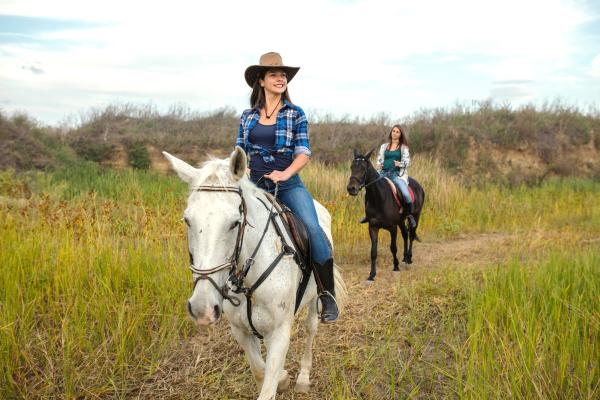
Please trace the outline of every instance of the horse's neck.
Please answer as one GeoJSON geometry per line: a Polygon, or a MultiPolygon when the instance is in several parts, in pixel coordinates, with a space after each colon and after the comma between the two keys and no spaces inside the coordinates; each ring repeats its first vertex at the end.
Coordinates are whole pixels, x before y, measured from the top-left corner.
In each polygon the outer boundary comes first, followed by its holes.
{"type": "Polygon", "coordinates": [[[384,199],[383,193],[383,189],[386,187],[381,183],[385,184],[385,180],[381,178],[378,182],[374,182],[381,177],[373,166],[369,163],[369,167],[367,170],[367,174],[366,185],[367,183],[366,192],[368,197],[374,200],[380,201],[384,199]]]}

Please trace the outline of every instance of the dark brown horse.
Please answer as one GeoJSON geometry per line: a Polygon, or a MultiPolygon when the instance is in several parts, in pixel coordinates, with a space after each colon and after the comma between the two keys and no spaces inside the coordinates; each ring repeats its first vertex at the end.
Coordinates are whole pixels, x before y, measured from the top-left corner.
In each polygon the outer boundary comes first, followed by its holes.
{"type": "Polygon", "coordinates": [[[354,149],[354,159],[351,166],[351,175],[348,183],[347,190],[350,195],[355,196],[364,188],[366,192],[365,199],[365,209],[371,243],[371,270],[368,280],[373,281],[376,274],[376,267],[378,235],[380,229],[389,230],[391,237],[390,249],[394,260],[394,271],[399,271],[396,242],[397,236],[397,227],[400,227],[404,243],[403,263],[412,264],[412,246],[414,239],[419,240],[416,232],[425,198],[424,190],[417,181],[409,177],[409,185],[414,194],[414,217],[417,225],[413,228],[406,221],[407,213],[403,211],[408,207],[399,208],[393,197],[392,191],[387,181],[382,179],[370,160],[373,150],[363,155],[354,149]]]}

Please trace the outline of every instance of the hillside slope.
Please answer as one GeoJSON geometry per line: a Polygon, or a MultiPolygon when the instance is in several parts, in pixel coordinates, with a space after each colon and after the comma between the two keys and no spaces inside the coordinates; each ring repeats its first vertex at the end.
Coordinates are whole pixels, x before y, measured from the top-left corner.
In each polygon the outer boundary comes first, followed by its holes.
{"type": "MultiPolygon", "coordinates": [[[[444,167],[471,183],[499,182],[511,184],[536,183],[550,176],[575,176],[600,178],[600,118],[598,112],[585,114],[576,109],[561,105],[550,105],[542,108],[524,107],[518,109],[483,103],[475,108],[456,107],[452,109],[426,110],[402,120],[408,130],[413,156],[426,155],[438,159],[444,167]]],[[[91,112],[85,120],[64,135],[64,142],[82,159],[94,161],[113,168],[138,167],[165,171],[169,168],[159,152],[165,150],[192,163],[199,163],[209,155],[225,156],[232,150],[239,123],[235,110],[225,108],[206,114],[194,113],[188,110],[175,109],[163,114],[153,109],[124,105],[91,112]]],[[[342,118],[316,117],[310,124],[311,141],[316,158],[326,163],[349,162],[355,147],[365,152],[385,141],[391,125],[395,122],[384,115],[368,120],[342,118]]],[[[58,147],[52,131],[39,128],[25,121],[19,124],[2,117],[0,121],[0,139],[9,146],[3,146],[1,168],[29,169],[57,166],[57,160],[51,149],[58,147]]]]}

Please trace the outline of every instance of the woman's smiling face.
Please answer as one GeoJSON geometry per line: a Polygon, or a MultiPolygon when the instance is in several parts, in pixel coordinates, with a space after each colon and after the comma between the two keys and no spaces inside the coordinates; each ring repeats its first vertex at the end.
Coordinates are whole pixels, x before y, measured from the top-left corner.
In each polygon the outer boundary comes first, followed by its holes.
{"type": "Polygon", "coordinates": [[[285,71],[281,69],[269,69],[266,73],[263,79],[260,80],[261,86],[264,87],[265,91],[273,94],[280,95],[284,93],[287,88],[287,75],[285,71]]]}

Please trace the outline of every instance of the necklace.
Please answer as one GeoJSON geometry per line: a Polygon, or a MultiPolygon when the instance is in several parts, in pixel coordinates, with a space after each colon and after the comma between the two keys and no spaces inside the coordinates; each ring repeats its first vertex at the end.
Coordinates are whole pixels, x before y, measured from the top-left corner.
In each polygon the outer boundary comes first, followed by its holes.
{"type": "Polygon", "coordinates": [[[271,119],[270,118],[273,114],[279,105],[281,101],[281,97],[278,102],[274,108],[273,109],[270,115],[268,114],[266,106],[265,107],[265,116],[267,119],[271,119]]]}

